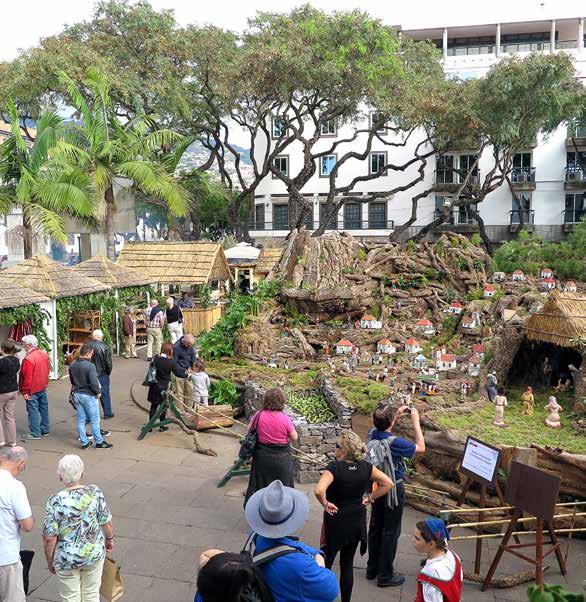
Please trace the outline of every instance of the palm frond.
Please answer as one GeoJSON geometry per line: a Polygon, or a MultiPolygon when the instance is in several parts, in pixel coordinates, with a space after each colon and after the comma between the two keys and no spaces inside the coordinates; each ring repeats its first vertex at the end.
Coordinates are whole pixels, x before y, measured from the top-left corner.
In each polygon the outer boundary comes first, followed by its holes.
{"type": "Polygon", "coordinates": [[[41,116],[37,124],[37,133],[31,155],[31,166],[34,171],[38,170],[47,159],[50,151],[56,144],[60,134],[59,130],[63,120],[54,111],[46,111],[41,116]]]}
{"type": "Polygon", "coordinates": [[[102,196],[104,192],[112,183],[114,178],[114,174],[109,167],[100,161],[96,161],[94,168],[94,177],[96,192],[98,196],[102,196]]]}
{"type": "Polygon", "coordinates": [[[0,188],[0,215],[4,216],[12,213],[15,208],[18,204],[14,187],[5,186],[0,188]]]}
{"type": "Polygon", "coordinates": [[[144,135],[139,142],[140,149],[149,153],[182,142],[185,138],[180,134],[168,129],[159,129],[147,135],[144,135]]]}
{"type": "Polygon", "coordinates": [[[65,71],[62,70],[57,73],[59,81],[66,89],[73,105],[81,115],[85,125],[87,128],[92,122],[93,116],[83,95],[73,80],[65,71]]]}
{"type": "Polygon", "coordinates": [[[193,136],[188,136],[179,141],[173,151],[164,155],[161,161],[166,171],[170,174],[174,174],[185,153],[191,145],[197,139],[193,136]]]}
{"type": "Polygon", "coordinates": [[[48,236],[54,241],[60,244],[65,245],[67,241],[67,234],[65,230],[65,224],[63,218],[55,212],[45,208],[38,204],[34,203],[27,203],[23,205],[23,216],[30,225],[33,231],[38,234],[48,236]]]}
{"type": "Polygon", "coordinates": [[[58,140],[51,150],[50,155],[52,159],[62,161],[82,167],[88,167],[91,163],[91,156],[86,150],[70,142],[63,140],[58,140]]]}
{"type": "Polygon", "coordinates": [[[9,100],[8,103],[9,113],[11,122],[10,124],[12,137],[14,140],[16,149],[23,155],[28,155],[28,150],[24,138],[21,131],[20,122],[17,110],[12,100],[9,100]]]}

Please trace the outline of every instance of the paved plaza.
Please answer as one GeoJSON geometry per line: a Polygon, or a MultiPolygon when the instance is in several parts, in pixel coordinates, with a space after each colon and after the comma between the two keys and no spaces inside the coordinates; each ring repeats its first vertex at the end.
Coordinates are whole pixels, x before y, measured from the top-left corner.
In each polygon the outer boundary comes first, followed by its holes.
{"type": "MultiPolygon", "coordinates": [[[[50,385],[51,436],[26,444],[30,457],[28,466],[22,478],[26,485],[36,521],[34,532],[23,536],[23,548],[37,551],[31,573],[31,601],[59,601],[56,578],[48,572],[42,551],[41,526],[46,498],[60,488],[55,472],[57,459],[64,453],[79,453],[87,466],[83,481],[97,484],[103,489],[112,513],[116,540],[115,558],[121,564],[125,587],[124,602],[191,602],[194,597],[198,555],[205,549],[212,547],[237,551],[246,538],[247,529],[242,510],[243,492],[247,483],[244,478],[233,479],[224,489],[217,489],[216,484],[236,455],[238,442],[221,434],[200,434],[202,443],[218,452],[217,459],[196,454],[191,450],[191,440],[173,425],[167,433],[153,433],[142,441],[137,441],[138,429],[147,416],[130,401],[129,390],[131,383],[143,379],[146,368],[144,360],[115,360],[112,385],[112,395],[115,418],[103,424],[113,432],[109,440],[115,445],[112,450],[80,449],[76,437],[73,411],[67,402],[69,383],[66,379],[50,385]]],[[[413,552],[410,535],[413,526],[423,515],[408,508],[399,547],[398,569],[408,577],[402,589],[380,589],[365,579],[366,558],[357,556],[353,599],[357,602],[375,602],[391,600],[414,600],[415,578],[421,558],[413,552]]],[[[579,591],[586,576],[586,542],[573,541],[566,581],[551,567],[548,581],[567,584],[575,591],[579,591]]],[[[479,585],[467,583],[464,587],[463,600],[526,600],[525,587],[481,593],[479,585]]],[[[318,546],[321,522],[321,508],[311,494],[311,516],[301,535],[308,544],[318,546]]],[[[474,542],[452,546],[469,568],[473,556],[474,542]]],[[[512,572],[526,566],[509,556],[501,565],[503,572],[512,572]]],[[[24,402],[20,397],[17,417],[20,434],[26,431],[24,402]]],[[[484,550],[484,571],[495,551],[495,539],[484,550]]],[[[144,397],[147,391],[138,385],[134,388],[144,397]]]]}

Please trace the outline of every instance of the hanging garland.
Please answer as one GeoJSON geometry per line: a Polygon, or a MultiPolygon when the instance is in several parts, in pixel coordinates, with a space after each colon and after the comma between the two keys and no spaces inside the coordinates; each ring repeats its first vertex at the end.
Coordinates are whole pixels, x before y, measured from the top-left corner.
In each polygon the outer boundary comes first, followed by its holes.
{"type": "Polygon", "coordinates": [[[46,310],[35,304],[30,304],[15,308],[9,308],[0,310],[0,326],[12,326],[30,320],[32,324],[32,332],[37,338],[39,342],[39,346],[46,351],[50,352],[50,342],[45,329],[45,323],[50,317],[46,310]]]}

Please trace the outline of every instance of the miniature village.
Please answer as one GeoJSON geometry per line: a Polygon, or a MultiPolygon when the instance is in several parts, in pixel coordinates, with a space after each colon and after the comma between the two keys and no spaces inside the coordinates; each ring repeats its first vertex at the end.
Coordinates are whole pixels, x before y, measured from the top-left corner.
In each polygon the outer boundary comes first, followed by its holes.
{"type": "MultiPolygon", "coordinates": [[[[532,447],[538,466],[553,462],[563,475],[563,494],[586,496],[586,487],[581,476],[586,466],[585,380],[579,372],[585,352],[586,317],[586,296],[573,281],[560,281],[546,266],[533,278],[518,270],[513,273],[491,272],[489,256],[465,237],[457,234],[444,235],[434,244],[363,243],[344,232],[313,238],[303,230],[291,234],[267,277],[282,282],[280,290],[236,336],[236,357],[210,363],[209,372],[245,388],[252,381],[261,387],[276,383],[288,390],[292,409],[308,424],[300,429],[300,445],[307,439],[306,451],[327,456],[333,428],[350,424],[360,434],[367,434],[371,412],[381,403],[416,405],[427,433],[428,451],[413,470],[413,477],[447,492],[458,481],[457,466],[466,433],[512,450],[532,447]],[[296,398],[316,391],[324,395],[324,412],[313,412],[330,430],[329,440],[307,416],[312,414],[296,398]],[[493,402],[501,385],[506,390],[507,407],[493,402]]],[[[308,466],[308,481],[318,474],[308,466]]]]}

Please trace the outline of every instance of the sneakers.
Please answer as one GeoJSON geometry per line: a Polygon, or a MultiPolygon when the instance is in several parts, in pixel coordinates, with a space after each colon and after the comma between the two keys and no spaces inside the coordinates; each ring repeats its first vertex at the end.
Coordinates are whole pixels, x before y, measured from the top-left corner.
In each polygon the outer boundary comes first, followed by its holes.
{"type": "Polygon", "coordinates": [[[41,436],[36,436],[30,433],[24,435],[21,440],[23,441],[27,441],[40,440],[41,438],[41,436]]]}
{"type": "Polygon", "coordinates": [[[46,433],[41,433],[41,437],[44,438],[44,437],[49,436],[50,433],[48,432],[46,433]]]}
{"type": "Polygon", "coordinates": [[[160,432],[164,432],[169,430],[169,427],[165,426],[160,426],[159,429],[160,432]]]}
{"type": "Polygon", "coordinates": [[[400,586],[404,584],[405,580],[405,576],[401,574],[395,573],[391,579],[385,580],[377,580],[377,587],[382,588],[400,586]]]}
{"type": "Polygon", "coordinates": [[[113,418],[114,416],[113,412],[112,414],[108,415],[104,415],[103,418],[103,420],[107,420],[113,418]]]}
{"type": "Polygon", "coordinates": [[[82,444],[81,449],[83,450],[87,449],[92,446],[93,446],[93,441],[91,440],[86,443],[87,444],[82,444]]]}
{"type": "Polygon", "coordinates": [[[96,449],[97,448],[104,449],[109,449],[113,447],[113,445],[105,441],[103,441],[103,442],[99,444],[95,444],[96,449]]]}
{"type": "MultiPolygon", "coordinates": [[[[103,437],[107,437],[111,435],[110,431],[100,429],[100,433],[102,436],[103,437]]],[[[93,439],[95,435],[91,434],[86,434],[87,438],[89,439],[93,439]]],[[[77,441],[81,441],[82,440],[78,437],[77,441]]]]}

